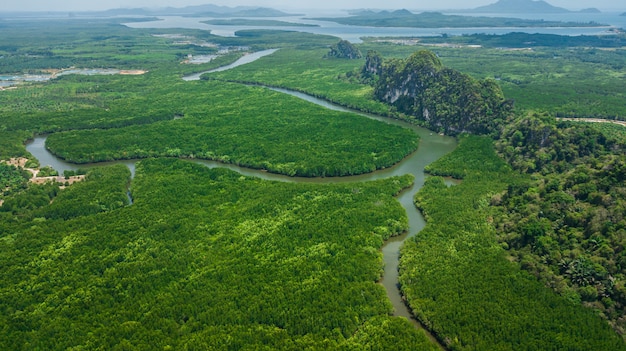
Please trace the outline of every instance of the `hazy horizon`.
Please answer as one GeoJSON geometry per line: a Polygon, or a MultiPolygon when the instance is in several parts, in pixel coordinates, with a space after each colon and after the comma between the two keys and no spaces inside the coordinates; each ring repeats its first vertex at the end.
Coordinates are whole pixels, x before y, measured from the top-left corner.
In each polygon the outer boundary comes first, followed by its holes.
{"type": "MultiPolygon", "coordinates": [[[[63,0],[52,2],[48,0],[23,0],[3,4],[0,12],[23,11],[96,11],[124,8],[145,8],[174,7],[178,8],[187,6],[211,4],[230,7],[245,6],[271,7],[284,10],[322,10],[326,9],[331,10],[364,8],[385,9],[434,10],[468,9],[491,4],[498,0],[442,0],[435,3],[423,1],[391,0],[383,2],[371,0],[327,0],[307,1],[295,3],[289,0],[240,0],[236,1],[220,0],[184,0],[180,1],[166,0],[111,0],[106,2],[90,3],[83,0],[63,0]]],[[[549,4],[571,10],[577,10],[594,7],[604,11],[620,11],[626,9],[626,5],[617,6],[615,0],[546,0],[549,4]]]]}

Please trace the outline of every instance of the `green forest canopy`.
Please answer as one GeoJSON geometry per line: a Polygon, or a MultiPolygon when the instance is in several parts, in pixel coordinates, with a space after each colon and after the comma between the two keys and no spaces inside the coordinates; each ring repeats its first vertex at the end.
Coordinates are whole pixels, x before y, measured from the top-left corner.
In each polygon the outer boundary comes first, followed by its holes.
{"type": "MultiPolygon", "coordinates": [[[[403,210],[392,196],[410,183],[408,176],[369,183],[319,186],[268,182],[175,159],[146,159],[139,164],[136,178],[130,183],[133,205],[126,196],[130,173],[122,166],[93,170],[86,182],[63,190],[53,184],[34,186],[8,196],[0,212],[0,255],[4,285],[0,290],[2,349],[132,348],[236,348],[269,346],[274,349],[375,349],[383,345],[393,349],[433,349],[432,345],[404,319],[388,317],[390,306],[377,280],[381,273],[380,246],[385,238],[407,226],[403,210]]],[[[602,296],[605,287],[580,283],[621,267],[604,265],[606,241],[619,244],[620,226],[596,226],[603,207],[619,215],[622,196],[603,174],[610,170],[618,182],[623,168],[618,144],[597,127],[574,128],[521,112],[499,122],[497,148],[510,164],[497,157],[489,138],[467,138],[457,152],[429,168],[433,174],[463,177],[461,185],[449,188],[434,176],[416,200],[429,219],[429,227],[403,250],[402,287],[415,312],[451,349],[624,349],[624,343],[604,321],[578,303],[583,298],[612,323],[624,311],[618,295],[624,285],[615,284],[615,296],[602,296]],[[529,222],[525,212],[510,218],[501,215],[518,204],[532,214],[541,198],[556,191],[567,205],[573,197],[586,211],[574,220],[595,235],[581,240],[575,228],[566,248],[550,241],[556,233],[529,222]],[[540,265],[548,257],[582,254],[560,278],[540,265]],[[510,225],[511,220],[520,225],[511,237],[499,236],[496,229],[510,225]],[[566,293],[561,297],[541,284],[559,280],[566,293]],[[544,144],[537,131],[548,130],[558,143],[544,144]]],[[[166,38],[152,36],[180,30],[132,30],[116,25],[94,25],[82,31],[78,21],[66,26],[55,22],[37,25],[17,24],[0,39],[5,57],[28,57],[28,53],[52,53],[35,57],[40,67],[63,67],[71,58],[86,65],[97,52],[99,64],[111,67],[130,66],[151,70],[147,75],[132,77],[73,76],[0,94],[0,142],[3,156],[27,155],[21,143],[34,132],[57,132],[58,140],[102,140],[136,131],[137,148],[147,140],[140,132],[152,130],[188,142],[188,124],[206,122],[207,110],[243,108],[272,100],[265,108],[294,111],[296,117],[318,110],[262,90],[215,82],[182,83],[182,74],[211,68],[225,61],[190,67],[179,63],[194,47],[178,47],[166,38]],[[237,104],[207,100],[212,94],[236,93],[242,97],[237,104]],[[49,36],[32,35],[47,25],[49,36]]],[[[372,99],[374,89],[355,78],[365,61],[323,59],[336,38],[274,31],[244,32],[241,38],[219,38],[191,29],[184,34],[225,44],[285,47],[276,54],[237,70],[211,75],[212,79],[227,79],[290,87],[362,109],[399,116],[387,106],[372,99]]],[[[478,77],[492,76],[501,64],[517,68],[514,79],[500,81],[530,97],[545,81],[554,85],[553,97],[540,106],[554,113],[561,109],[554,104],[569,93],[561,77],[533,75],[531,70],[556,64],[552,54],[510,53],[474,53],[474,57],[495,63],[472,68],[478,77]],[[521,77],[524,84],[510,83],[521,77]]],[[[578,76],[565,76],[568,83],[603,90],[589,70],[609,78],[622,53],[618,50],[600,55],[575,50],[570,53],[560,51],[578,76]]],[[[403,130],[365,122],[362,136],[375,130],[383,137],[398,131],[397,138],[382,139],[385,150],[415,147],[403,141],[403,130]]],[[[415,48],[366,43],[361,45],[403,59],[415,48]]],[[[437,48],[441,60],[468,67],[465,53],[437,48]]],[[[189,156],[173,145],[160,144],[172,156],[189,156]]],[[[330,113],[323,116],[355,122],[368,120],[330,113]]],[[[265,142],[264,134],[249,134],[250,144],[265,142]]],[[[371,147],[367,138],[344,138],[345,142],[361,141],[371,147]]],[[[585,105],[591,112],[604,113],[599,105],[585,105]]],[[[559,215],[552,206],[545,215],[559,215]]],[[[346,160],[355,149],[347,145],[346,160]]],[[[611,98],[598,93],[601,102],[611,98]]],[[[298,149],[284,145],[288,153],[298,149]]]]}

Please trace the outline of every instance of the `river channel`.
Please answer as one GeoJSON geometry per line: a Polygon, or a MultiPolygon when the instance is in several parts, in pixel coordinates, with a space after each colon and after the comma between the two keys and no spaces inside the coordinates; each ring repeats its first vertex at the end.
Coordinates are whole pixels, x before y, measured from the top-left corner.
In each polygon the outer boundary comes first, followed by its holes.
{"type": "MultiPolygon", "coordinates": [[[[317,178],[291,177],[237,166],[213,161],[197,160],[197,162],[211,168],[221,167],[230,169],[244,175],[275,181],[316,183],[320,184],[369,181],[408,174],[412,174],[415,178],[414,184],[409,188],[403,191],[397,198],[406,211],[409,222],[409,230],[402,235],[388,239],[382,249],[384,264],[384,273],[381,281],[394,308],[394,315],[405,317],[421,328],[420,324],[414,319],[403,299],[399,289],[398,271],[400,248],[405,240],[416,235],[426,225],[423,217],[413,204],[413,197],[424,184],[425,176],[424,167],[455,149],[457,144],[454,138],[440,135],[406,122],[364,113],[346,108],[302,93],[285,89],[266,87],[268,89],[291,95],[326,108],[341,111],[354,113],[386,123],[397,125],[410,129],[420,136],[419,149],[392,167],[366,174],[354,176],[317,178]]],[[[37,158],[42,166],[49,165],[61,173],[65,170],[72,170],[108,164],[104,163],[78,165],[66,162],[51,154],[45,147],[46,136],[38,136],[26,145],[27,150],[37,158]]],[[[227,67],[233,68],[270,54],[277,50],[266,50],[245,56],[227,67]]],[[[203,72],[184,77],[185,81],[199,80],[201,75],[225,69],[220,68],[216,70],[203,72]]],[[[111,162],[126,164],[134,175],[136,161],[127,161],[111,162]]]]}

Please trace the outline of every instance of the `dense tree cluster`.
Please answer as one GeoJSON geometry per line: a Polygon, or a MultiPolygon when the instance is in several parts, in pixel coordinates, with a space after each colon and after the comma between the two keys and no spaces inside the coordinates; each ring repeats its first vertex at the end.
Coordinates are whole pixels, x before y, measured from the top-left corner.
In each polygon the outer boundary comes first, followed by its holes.
{"type": "Polygon", "coordinates": [[[515,101],[516,108],[548,113],[560,117],[591,117],[623,120],[626,113],[624,82],[621,73],[626,65],[625,35],[569,37],[520,33],[512,33],[508,35],[486,35],[442,36],[401,40],[386,39],[384,44],[380,44],[377,39],[366,39],[366,43],[361,45],[362,50],[376,50],[386,57],[406,58],[422,46],[435,52],[444,65],[480,79],[495,79],[501,87],[506,98],[515,101]]]}
{"type": "Polygon", "coordinates": [[[620,333],[626,332],[626,290],[625,285],[626,249],[626,160],[623,139],[610,138],[588,124],[555,122],[551,119],[536,115],[520,119],[506,128],[498,146],[501,153],[517,170],[533,174],[532,180],[518,186],[511,186],[504,192],[496,195],[490,200],[499,212],[494,218],[500,240],[513,258],[547,285],[573,301],[582,302],[600,311],[620,333]]]}
{"type": "Polygon", "coordinates": [[[97,129],[56,133],[48,138],[47,145],[52,152],[69,161],[82,163],[161,156],[194,158],[220,161],[282,174],[312,177],[360,174],[392,166],[417,148],[419,138],[411,130],[378,122],[350,113],[331,111],[288,95],[267,89],[220,82],[213,80],[195,83],[175,81],[177,89],[173,91],[172,86],[163,86],[164,91],[155,92],[144,97],[154,110],[170,110],[169,116],[180,110],[184,118],[145,125],[135,125],[123,128],[97,129]]]}
{"type": "MultiPolygon", "coordinates": [[[[41,185],[30,185],[25,189],[16,193],[10,193],[4,199],[3,205],[0,208],[0,215],[8,221],[16,216],[31,219],[35,217],[33,210],[34,211],[50,204],[51,200],[55,198],[59,191],[59,184],[57,183],[48,182],[48,183],[41,185]]],[[[10,235],[11,231],[6,230],[3,234],[10,235]]]]}
{"type": "MultiPolygon", "coordinates": [[[[264,181],[221,169],[211,170],[190,162],[160,159],[141,162],[131,186],[133,203],[128,195],[129,171],[123,165],[89,170],[86,181],[63,189],[57,184],[30,185],[6,196],[0,210],[0,276],[0,348],[13,350],[46,349],[255,349],[297,350],[308,349],[372,350],[387,347],[399,350],[434,350],[434,345],[405,319],[390,317],[391,307],[379,280],[382,270],[381,245],[387,237],[401,233],[408,226],[405,213],[393,196],[412,183],[409,176],[374,182],[337,185],[295,184],[264,181]]],[[[35,132],[59,132],[49,139],[74,144],[67,149],[91,151],[90,159],[130,141],[129,151],[141,156],[191,157],[191,153],[230,162],[258,165],[292,175],[305,168],[323,175],[365,172],[391,165],[418,147],[414,132],[345,113],[331,112],[269,90],[215,82],[183,82],[179,77],[192,69],[205,70],[221,62],[191,68],[178,63],[178,50],[158,45],[162,40],[126,29],[126,39],[136,44],[126,53],[136,59],[136,49],[151,72],[142,76],[66,76],[34,87],[26,86],[0,94],[0,155],[31,157],[22,145],[35,132]]],[[[101,52],[100,62],[116,62],[116,39],[88,40],[103,27],[93,25],[85,41],[67,39],[82,35],[71,29],[55,23],[50,31],[72,45],[65,54],[101,52]]],[[[273,32],[244,32],[239,39],[224,39],[235,45],[254,43],[261,45],[312,45],[317,53],[331,45],[327,37],[273,32]]],[[[9,25],[2,40],[18,40],[9,25]]],[[[42,44],[34,40],[21,40],[31,46],[42,44]]]]}
{"type": "Polygon", "coordinates": [[[433,52],[423,50],[415,53],[406,59],[393,59],[383,60],[377,52],[368,52],[365,65],[362,71],[365,80],[374,84],[376,98],[392,105],[400,112],[413,116],[431,129],[454,135],[465,132],[477,133],[481,134],[493,132],[496,128],[511,111],[512,104],[504,99],[504,95],[494,80],[478,80],[450,68],[445,68],[433,52]]]}
{"type": "MultiPolygon", "coordinates": [[[[403,291],[416,316],[453,350],[622,350],[626,348],[620,337],[596,314],[555,293],[506,258],[506,252],[496,240],[497,229],[491,224],[494,220],[489,200],[493,194],[498,194],[510,187],[518,187],[528,182],[527,177],[515,172],[496,155],[492,140],[485,137],[464,137],[456,150],[430,166],[429,171],[434,174],[462,176],[463,180],[459,185],[448,187],[440,177],[429,178],[416,197],[416,205],[422,209],[428,221],[427,227],[403,247],[401,261],[401,283],[403,291]]],[[[581,268],[578,262],[571,265],[574,270],[581,268]]]]}
{"type": "MultiPolygon", "coordinates": [[[[9,131],[3,130],[0,124],[0,159],[7,160],[11,158],[18,157],[26,157],[30,156],[25,150],[23,145],[24,141],[33,136],[27,131],[9,131]]],[[[35,160],[33,166],[37,165],[35,160]]]]}
{"type": "Polygon", "coordinates": [[[328,57],[348,59],[358,59],[362,58],[362,54],[358,47],[346,40],[342,40],[337,43],[331,46],[329,51],[326,56],[328,57]]]}
{"type": "MultiPolygon", "coordinates": [[[[596,126],[558,122],[550,115],[531,114],[518,117],[505,115],[488,129],[495,132],[499,152],[515,171],[531,174],[533,178],[508,179],[502,170],[497,172],[505,185],[500,192],[495,183],[491,183],[492,194],[480,199],[479,208],[491,204],[492,213],[488,220],[496,226],[491,235],[497,236],[501,245],[508,249],[509,258],[534,275],[549,288],[562,295],[565,300],[593,307],[620,333],[624,333],[624,274],[622,262],[625,211],[624,170],[624,132],[622,127],[596,126]]],[[[379,89],[385,70],[385,61],[378,53],[370,52],[361,74],[377,87],[376,94],[387,102],[395,101],[396,106],[411,106],[411,99],[401,100],[407,96],[416,96],[420,85],[401,85],[397,90],[379,89]]],[[[494,161],[479,159],[470,153],[452,163],[448,157],[429,169],[434,174],[466,178],[474,167],[486,173],[494,161]]],[[[437,57],[432,54],[422,56],[421,70],[415,70],[423,77],[436,77],[440,66],[437,57]]],[[[431,315],[420,305],[415,313],[429,323],[431,315]]],[[[421,197],[418,203],[428,212],[429,197],[421,197]]],[[[398,75],[395,81],[408,82],[413,77],[398,75]]],[[[424,262],[424,254],[413,263],[424,262]]],[[[403,61],[396,59],[396,66],[402,65],[403,61]]],[[[537,294],[545,294],[536,286],[537,294]]],[[[420,276],[420,281],[431,279],[420,276]]],[[[425,245],[433,243],[426,239],[425,245]]],[[[420,304],[426,301],[419,297],[420,304]]],[[[534,294],[527,290],[525,294],[534,294]]]]}
{"type": "Polygon", "coordinates": [[[622,35],[596,35],[565,36],[561,35],[534,33],[513,32],[505,34],[478,34],[458,36],[434,37],[423,38],[421,42],[428,43],[439,43],[443,40],[449,43],[472,45],[479,45],[483,47],[498,48],[538,48],[542,47],[555,48],[564,48],[579,47],[596,48],[600,47],[611,48],[618,48],[623,47],[626,43],[626,36],[622,35]]]}
{"type": "Polygon", "coordinates": [[[563,122],[558,122],[551,116],[536,114],[515,119],[505,127],[499,140],[498,145],[499,151],[507,161],[517,170],[527,173],[539,173],[545,176],[569,170],[579,164],[595,160],[599,157],[609,155],[618,155],[626,149],[622,140],[609,137],[604,133],[593,126],[586,124],[563,122]]]}
{"type": "Polygon", "coordinates": [[[156,159],[139,162],[132,185],[133,205],[126,206],[126,184],[129,172],[123,165],[94,169],[88,175],[86,181],[63,190],[52,184],[30,187],[32,194],[15,196],[25,201],[16,212],[0,221],[0,254],[2,286],[0,292],[0,348],[9,350],[86,348],[183,349],[222,349],[262,348],[286,350],[317,349],[364,350],[383,346],[401,350],[432,350],[432,344],[405,319],[389,317],[391,307],[382,286],[377,283],[382,271],[381,247],[386,233],[394,235],[407,228],[406,214],[393,196],[413,182],[409,176],[371,182],[330,185],[282,183],[251,178],[223,169],[210,169],[196,163],[172,159],[156,159]]]}
{"type": "Polygon", "coordinates": [[[0,193],[15,190],[15,188],[25,187],[27,182],[30,177],[29,173],[19,169],[18,167],[1,162],[0,163],[0,193]]]}
{"type": "MultiPolygon", "coordinates": [[[[418,147],[414,132],[344,113],[330,112],[277,92],[223,81],[251,82],[294,89],[365,111],[418,121],[444,133],[491,133],[499,138],[496,157],[491,139],[462,136],[460,149],[427,168],[432,175],[415,200],[429,223],[402,251],[401,282],[403,294],[416,316],[452,350],[623,350],[624,342],[597,314],[609,319],[615,329],[622,332],[624,307],[625,170],[623,129],[556,122],[542,115],[504,120],[512,107],[493,80],[478,80],[443,66],[441,60],[477,77],[494,77],[514,95],[517,106],[564,115],[622,116],[622,77],[614,72],[625,64],[622,50],[456,51],[438,46],[437,55],[408,46],[369,42],[353,48],[374,49],[365,60],[321,59],[337,38],[279,31],[241,31],[236,38],[218,38],[202,30],[131,30],[114,21],[79,21],[1,22],[0,71],[11,72],[33,67],[59,68],[71,61],[78,66],[150,69],[142,76],[69,76],[0,93],[0,157],[29,156],[22,144],[35,133],[52,132],[48,146],[64,158],[84,161],[141,157],[134,180],[124,165],[89,170],[86,181],[64,188],[59,184],[27,185],[14,168],[0,169],[0,180],[18,185],[4,195],[0,214],[0,349],[121,349],[432,350],[433,345],[405,319],[390,317],[391,305],[378,281],[382,271],[380,248],[384,240],[408,228],[405,213],[393,196],[412,183],[408,176],[364,183],[300,184],[265,181],[176,159],[187,157],[214,159],[291,175],[344,175],[388,167],[418,147]],[[197,66],[179,64],[183,56],[215,50],[194,44],[174,45],[177,35],[224,45],[283,48],[272,55],[238,69],[209,75],[205,82],[182,82],[181,75],[206,70],[233,60],[238,54],[197,66]],[[440,175],[464,179],[459,185],[447,187],[440,175]],[[384,104],[393,100],[397,111],[384,104]]],[[[514,34],[502,41],[522,40],[514,34]]]]}
{"type": "MultiPolygon", "coordinates": [[[[264,89],[212,81],[186,82],[179,77],[190,69],[203,70],[221,63],[217,60],[207,65],[189,68],[179,63],[161,63],[160,68],[140,76],[91,76],[73,75],[63,76],[36,87],[23,87],[0,94],[0,133],[7,130],[8,139],[0,140],[0,144],[19,145],[32,133],[51,133],[48,147],[65,160],[81,163],[160,156],[210,159],[289,175],[310,176],[338,176],[365,173],[392,166],[417,148],[418,139],[412,131],[395,126],[385,125],[351,114],[334,112],[283,94],[264,89]]],[[[93,36],[104,36],[102,26],[96,26],[87,34],[70,34],[68,29],[54,22],[50,31],[66,38],[72,35],[82,44],[73,43],[69,51],[91,52],[99,50],[98,42],[88,41],[93,36]]],[[[291,46],[312,35],[293,34],[291,39],[286,33],[261,31],[239,40],[240,45],[249,41],[260,43],[289,41],[291,46]]],[[[143,31],[123,40],[139,42],[151,50],[158,49],[170,54],[179,48],[170,46],[167,38],[148,36],[143,31]]],[[[17,29],[11,28],[4,40],[12,43],[16,37],[28,36],[32,29],[16,34],[17,29]]],[[[316,51],[328,46],[328,39],[321,35],[309,43],[317,43],[316,51]]],[[[115,66],[116,52],[104,51],[101,58],[115,66]]],[[[159,63],[165,58],[152,51],[146,67],[159,63]]],[[[113,51],[121,44],[109,37],[107,49],[113,51]]],[[[113,25],[103,25],[105,29],[113,27],[116,33],[124,28],[113,25]]],[[[33,41],[34,46],[47,44],[33,41]]],[[[79,21],[68,27],[80,26],[79,21]]]]}
{"type": "Polygon", "coordinates": [[[284,88],[305,93],[350,108],[383,116],[396,116],[390,110],[387,105],[371,98],[373,89],[370,85],[360,84],[355,69],[362,65],[363,60],[320,60],[319,58],[327,53],[327,49],[299,49],[283,48],[277,52],[258,61],[230,70],[203,76],[205,78],[240,82],[284,88]]]}
{"type": "MultiPolygon", "coordinates": [[[[72,67],[136,69],[149,69],[176,61],[188,54],[210,54],[218,51],[215,47],[196,45],[171,45],[174,40],[151,35],[151,30],[136,30],[136,34],[128,35],[128,28],[120,24],[140,20],[128,18],[108,19],[76,19],[64,23],[54,19],[41,19],[36,23],[20,20],[9,23],[5,21],[3,30],[5,34],[0,42],[0,73],[38,73],[52,69],[59,69],[72,67]],[[149,61],[144,56],[148,47],[152,54],[149,61]]],[[[188,33],[184,29],[177,32],[188,33]]]]}

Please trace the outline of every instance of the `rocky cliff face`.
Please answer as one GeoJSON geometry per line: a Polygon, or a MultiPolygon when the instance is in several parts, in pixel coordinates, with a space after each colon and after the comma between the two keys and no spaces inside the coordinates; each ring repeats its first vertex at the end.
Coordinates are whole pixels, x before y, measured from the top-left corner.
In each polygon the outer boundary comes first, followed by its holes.
{"type": "Polygon", "coordinates": [[[500,88],[493,80],[480,81],[452,69],[445,68],[435,54],[429,51],[424,50],[415,53],[406,60],[391,59],[386,61],[375,52],[369,52],[361,75],[374,85],[376,98],[392,105],[402,112],[426,123],[431,129],[453,135],[466,132],[481,134],[493,132],[501,120],[510,112],[512,104],[506,101],[500,88]]]}

